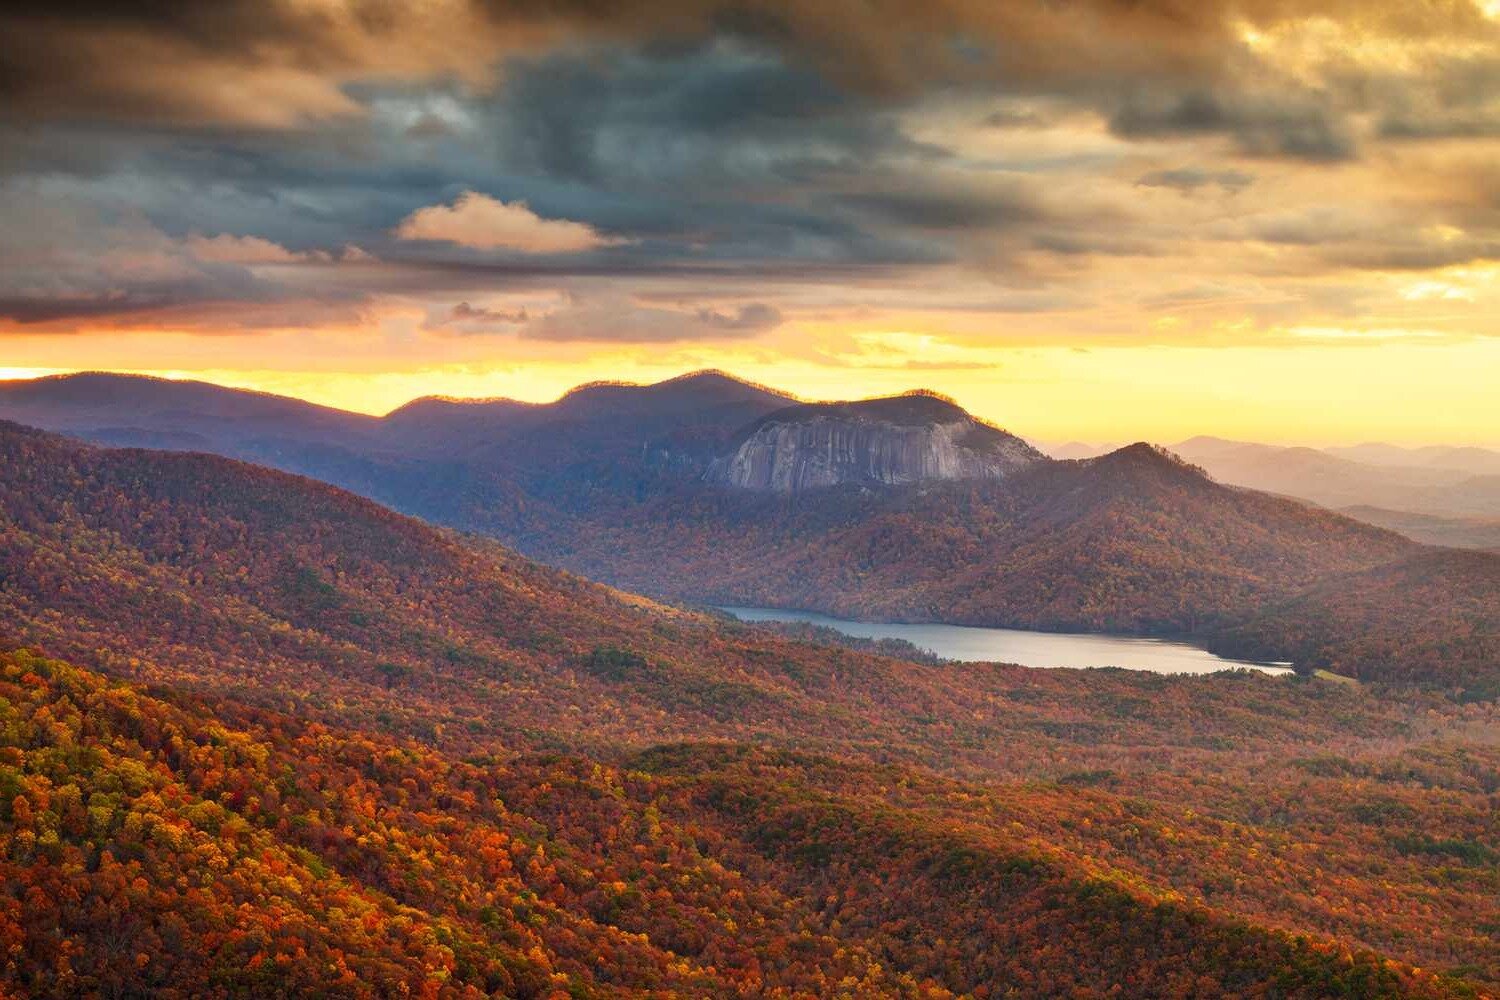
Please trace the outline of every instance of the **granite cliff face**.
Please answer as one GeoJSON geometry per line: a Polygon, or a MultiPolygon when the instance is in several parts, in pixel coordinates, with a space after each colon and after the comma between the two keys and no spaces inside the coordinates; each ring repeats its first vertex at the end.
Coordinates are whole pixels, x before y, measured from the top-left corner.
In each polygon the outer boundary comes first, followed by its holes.
{"type": "Polygon", "coordinates": [[[844,484],[899,485],[938,480],[999,479],[1044,457],[1020,439],[978,421],[950,401],[926,393],[849,403],[795,405],[768,415],[742,431],[732,452],[713,463],[708,478],[743,489],[792,493],[844,484]]]}

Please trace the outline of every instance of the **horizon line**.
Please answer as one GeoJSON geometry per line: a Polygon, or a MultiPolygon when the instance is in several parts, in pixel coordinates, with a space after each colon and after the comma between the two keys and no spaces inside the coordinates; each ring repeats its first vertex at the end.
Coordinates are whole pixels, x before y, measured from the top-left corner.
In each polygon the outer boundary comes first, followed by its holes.
{"type": "MultiPolygon", "coordinates": [[[[382,420],[417,402],[432,400],[462,404],[510,403],[530,407],[552,406],[583,390],[598,387],[649,388],[698,376],[717,375],[745,386],[786,398],[789,405],[855,402],[915,395],[932,395],[957,405],[977,421],[994,424],[989,418],[978,416],[952,395],[928,386],[914,386],[902,391],[862,397],[822,398],[807,396],[733,373],[720,366],[691,368],[655,381],[604,378],[582,381],[545,400],[528,400],[505,395],[475,396],[436,392],[416,394],[383,412],[365,411],[321,402],[293,392],[278,391],[218,381],[190,371],[87,368],[0,367],[0,386],[94,375],[178,383],[201,384],[228,391],[291,401],[339,414],[382,420]]],[[[1381,446],[1412,452],[1429,448],[1472,449],[1500,452],[1500,442],[1461,445],[1450,441],[1429,441],[1419,444],[1402,444],[1371,437],[1310,444],[1283,440],[1230,437],[1199,431],[1167,444],[1138,434],[1113,439],[1032,435],[1006,431],[1041,449],[1080,446],[1109,452],[1139,441],[1173,447],[1200,437],[1229,443],[1318,450],[1381,446]]]]}

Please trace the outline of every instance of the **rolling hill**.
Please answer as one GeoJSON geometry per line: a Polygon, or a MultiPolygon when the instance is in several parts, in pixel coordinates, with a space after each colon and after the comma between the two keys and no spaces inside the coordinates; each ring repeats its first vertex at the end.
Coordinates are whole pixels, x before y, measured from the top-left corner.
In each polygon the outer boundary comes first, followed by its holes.
{"type": "MultiPolygon", "coordinates": [[[[1481,995],[1498,983],[1495,787],[1494,708],[1417,690],[1395,698],[1305,680],[1233,673],[1204,677],[923,665],[803,642],[653,604],[531,563],[490,543],[441,531],[329,486],[208,455],[100,449],[9,424],[0,428],[0,636],[17,650],[0,654],[0,977],[13,992],[39,996],[166,991],[205,996],[315,989],[351,997],[403,992],[444,996],[952,996],[1202,992],[1215,995],[1450,997],[1481,995]]],[[[1187,471],[1151,461],[1132,475],[1171,478],[1187,471]]]]}
{"type": "MultiPolygon", "coordinates": [[[[1060,787],[1027,794],[960,788],[935,777],[745,748],[678,745],[650,750],[616,765],[567,756],[455,759],[428,748],[235,706],[138,691],[55,661],[0,653],[0,704],[5,706],[0,837],[2,982],[33,997],[98,994],[573,997],[834,996],[947,998],[1003,990],[1013,996],[1192,990],[1231,995],[1452,998],[1481,995],[1471,981],[1418,969],[1332,937],[1289,932],[1142,882],[1128,869],[1078,857],[1068,831],[1080,823],[1117,825],[1108,796],[1060,787]]],[[[1189,822],[1181,833],[1137,805],[1128,823],[1147,842],[1201,835],[1189,822]]],[[[1467,954],[1462,936],[1430,936],[1467,954]]]]}

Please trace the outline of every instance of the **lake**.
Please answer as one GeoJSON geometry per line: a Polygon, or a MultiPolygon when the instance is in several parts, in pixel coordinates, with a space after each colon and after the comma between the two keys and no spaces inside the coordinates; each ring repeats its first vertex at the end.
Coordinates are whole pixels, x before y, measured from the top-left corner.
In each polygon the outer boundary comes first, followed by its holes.
{"type": "Polygon", "coordinates": [[[764,608],[726,606],[721,609],[746,622],[798,622],[827,627],[851,636],[873,639],[898,638],[950,660],[1012,663],[1030,667],[1060,667],[1065,668],[1116,667],[1174,674],[1205,674],[1232,668],[1250,668],[1272,673],[1289,673],[1288,666],[1227,659],[1187,643],[1160,639],[1102,634],[1061,633],[941,624],[868,623],[844,620],[809,612],[764,608]]]}

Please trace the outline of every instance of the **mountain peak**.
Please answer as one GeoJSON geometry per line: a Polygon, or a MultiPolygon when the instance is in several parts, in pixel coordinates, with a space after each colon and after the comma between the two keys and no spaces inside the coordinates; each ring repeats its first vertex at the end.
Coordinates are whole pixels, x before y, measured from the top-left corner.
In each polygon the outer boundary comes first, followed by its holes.
{"type": "Polygon", "coordinates": [[[739,434],[733,452],[715,463],[709,477],[740,488],[788,493],[849,483],[893,486],[930,480],[998,479],[1036,461],[1045,461],[1044,456],[1020,439],[973,417],[953,400],[933,392],[919,391],[895,396],[856,401],[798,404],[774,411],[751,423],[739,434]]]}
{"type": "Polygon", "coordinates": [[[1125,462],[1167,464],[1190,466],[1190,464],[1173,451],[1163,446],[1143,441],[1138,441],[1119,448],[1100,457],[1099,461],[1110,460],[1125,462]]]}
{"type": "Polygon", "coordinates": [[[927,390],[916,390],[899,395],[849,401],[798,403],[768,415],[763,420],[784,423],[806,423],[819,420],[864,420],[879,421],[899,426],[921,426],[959,421],[979,422],[950,398],[927,390]]]}
{"type": "Polygon", "coordinates": [[[396,422],[416,416],[455,413],[471,415],[489,411],[509,411],[533,409],[543,404],[530,403],[502,396],[490,397],[465,397],[437,394],[415,398],[385,414],[382,420],[396,422]]]}
{"type": "MultiPolygon", "coordinates": [[[[86,371],[49,375],[36,378],[0,381],[0,394],[19,399],[45,398],[50,401],[95,404],[133,400],[167,389],[184,389],[194,392],[221,387],[189,380],[175,380],[146,375],[100,371],[86,371]]],[[[224,393],[237,391],[223,388],[224,393]]]]}
{"type": "Polygon", "coordinates": [[[92,371],[0,382],[0,416],[56,430],[88,429],[104,425],[174,432],[189,430],[193,421],[256,421],[288,425],[310,421],[347,428],[368,427],[375,418],[269,392],[225,386],[205,381],[171,379],[139,374],[92,371]]]}
{"type": "Polygon", "coordinates": [[[712,406],[752,403],[780,406],[793,401],[793,397],[783,392],[735,377],[718,369],[705,369],[687,373],[654,383],[639,383],[605,380],[582,384],[565,393],[557,402],[560,407],[571,408],[600,406],[654,411],[682,408],[694,409],[712,406]]]}
{"type": "Polygon", "coordinates": [[[1211,481],[1206,471],[1165,447],[1145,442],[1135,442],[1093,459],[1086,460],[1085,464],[1091,467],[1116,471],[1144,472],[1189,477],[1206,481],[1211,481]]]}
{"type": "Polygon", "coordinates": [[[689,372],[655,383],[646,388],[658,389],[670,386],[685,387],[715,391],[737,391],[751,390],[760,394],[767,394],[786,399],[793,398],[789,393],[733,375],[721,369],[707,368],[689,372]]]}

